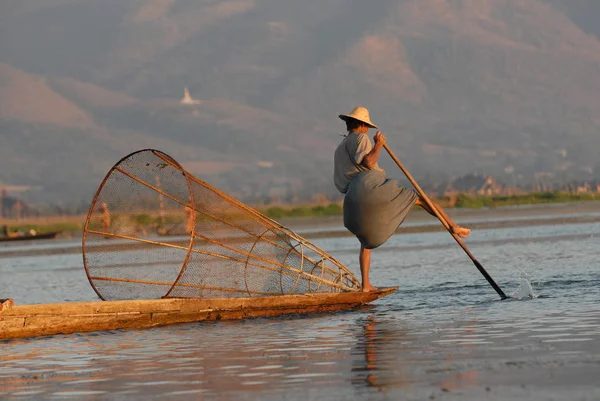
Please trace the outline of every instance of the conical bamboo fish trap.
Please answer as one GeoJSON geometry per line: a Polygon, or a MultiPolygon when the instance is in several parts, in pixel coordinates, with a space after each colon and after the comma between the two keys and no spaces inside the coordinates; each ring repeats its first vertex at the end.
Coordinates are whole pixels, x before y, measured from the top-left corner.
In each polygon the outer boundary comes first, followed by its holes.
{"type": "Polygon", "coordinates": [[[121,159],[109,172],[101,184],[92,202],[84,228],[83,241],[83,256],[86,273],[92,286],[102,300],[165,298],[169,297],[210,298],[253,297],[257,296],[358,291],[360,286],[355,276],[339,262],[318,247],[271,219],[204,182],[183,169],[175,160],[160,151],[147,149],[135,152],[121,159]]]}

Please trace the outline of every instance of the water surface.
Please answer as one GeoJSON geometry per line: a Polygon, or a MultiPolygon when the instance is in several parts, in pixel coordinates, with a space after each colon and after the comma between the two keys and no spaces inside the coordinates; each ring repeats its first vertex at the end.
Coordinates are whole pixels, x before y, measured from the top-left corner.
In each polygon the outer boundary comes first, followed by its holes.
{"type": "MultiPolygon", "coordinates": [[[[203,322],[136,331],[115,331],[0,342],[0,399],[171,399],[186,400],[209,399],[287,399],[291,400],[384,399],[600,400],[600,283],[600,223],[580,223],[479,230],[468,237],[467,246],[506,293],[516,298],[502,301],[448,234],[443,232],[396,235],[373,254],[372,271],[374,285],[401,287],[396,293],[367,306],[345,312],[238,321],[203,322]],[[533,292],[523,286],[530,282],[533,292]]],[[[97,300],[83,272],[81,255],[74,252],[24,255],[9,253],[5,247],[0,248],[0,295],[13,298],[17,304],[48,302],[97,300]]],[[[358,274],[358,242],[350,237],[333,237],[313,241],[358,274]]],[[[78,247],[78,240],[14,246],[21,247],[78,247]]]]}

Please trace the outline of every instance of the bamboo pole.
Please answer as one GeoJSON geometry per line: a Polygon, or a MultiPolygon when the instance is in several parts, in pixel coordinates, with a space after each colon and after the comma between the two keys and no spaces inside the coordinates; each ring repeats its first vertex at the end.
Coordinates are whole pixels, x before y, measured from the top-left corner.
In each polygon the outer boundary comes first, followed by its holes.
{"type": "Polygon", "coordinates": [[[398,167],[399,167],[422,198],[432,210],[436,216],[448,231],[459,245],[462,248],[472,261],[480,272],[503,300],[508,298],[502,290],[491,277],[462,241],[458,235],[453,232],[449,224],[443,217],[426,194],[399,160],[394,154],[387,144],[383,144],[384,147],[398,167]]]}

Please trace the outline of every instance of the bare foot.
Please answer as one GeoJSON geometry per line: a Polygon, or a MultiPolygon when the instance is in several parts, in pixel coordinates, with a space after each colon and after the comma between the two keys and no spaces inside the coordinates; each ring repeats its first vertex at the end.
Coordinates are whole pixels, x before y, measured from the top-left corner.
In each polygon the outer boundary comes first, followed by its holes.
{"type": "Polygon", "coordinates": [[[371,292],[379,290],[375,287],[369,284],[370,285],[364,286],[362,286],[361,289],[362,292],[371,292]]]}
{"type": "Polygon", "coordinates": [[[465,238],[469,235],[471,231],[470,229],[458,226],[454,226],[456,227],[452,227],[452,232],[457,235],[461,238],[465,238]]]}

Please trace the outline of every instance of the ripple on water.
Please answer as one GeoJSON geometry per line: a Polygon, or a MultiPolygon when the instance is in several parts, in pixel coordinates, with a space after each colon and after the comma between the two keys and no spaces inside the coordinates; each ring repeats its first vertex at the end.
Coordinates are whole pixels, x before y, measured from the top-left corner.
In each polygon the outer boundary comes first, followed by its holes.
{"type": "MultiPolygon", "coordinates": [[[[1,342],[3,355],[9,355],[0,368],[0,398],[28,399],[43,398],[97,399],[126,398],[161,399],[172,397],[187,399],[226,397],[233,399],[304,399],[311,398],[328,399],[426,399],[452,395],[463,400],[493,396],[496,388],[509,388],[514,399],[539,400],[539,390],[552,382],[555,398],[572,399],[575,389],[580,399],[599,399],[600,343],[600,273],[596,269],[597,238],[600,234],[600,225],[584,224],[564,227],[523,227],[512,232],[483,230],[480,241],[468,239],[469,248],[507,294],[516,294],[514,299],[502,301],[465,255],[446,233],[428,233],[411,236],[399,236],[373,253],[373,281],[380,286],[401,286],[398,292],[371,305],[347,312],[231,322],[185,324],[140,331],[115,330],[109,332],[1,342]],[[530,287],[521,289],[523,272],[530,287]]],[[[31,269],[40,270],[40,263],[22,262],[23,269],[10,278],[9,288],[3,278],[0,293],[20,288],[22,298],[32,291],[37,294],[54,285],[65,299],[76,299],[90,290],[84,274],[81,283],[65,287],[67,271],[49,265],[47,274],[31,274],[31,269]]],[[[331,249],[337,259],[356,270],[358,249],[353,238],[320,239],[321,247],[331,249]]]]}

